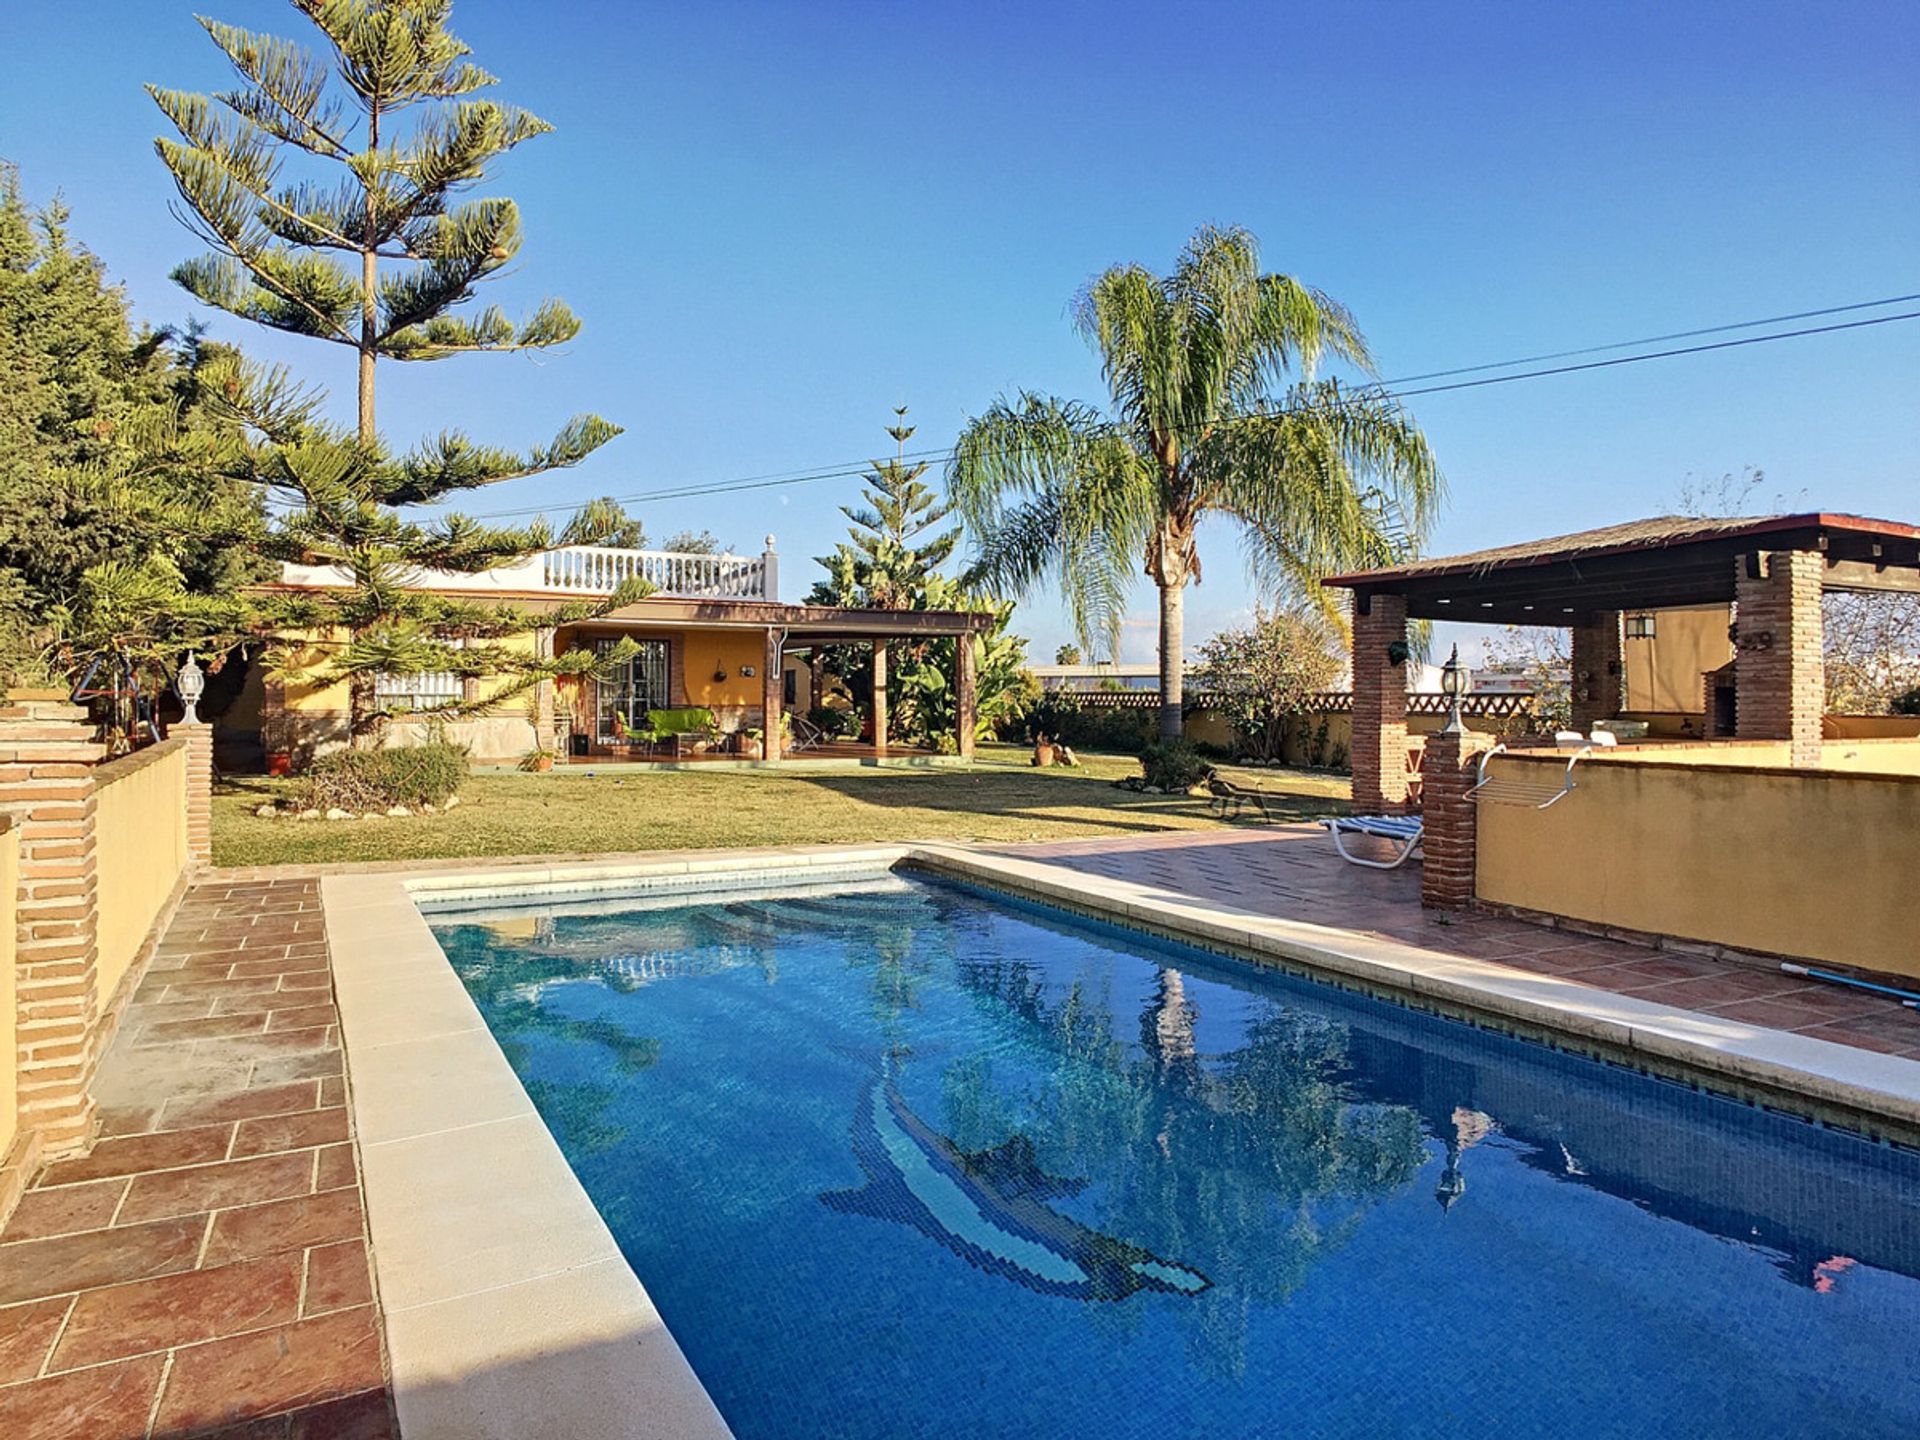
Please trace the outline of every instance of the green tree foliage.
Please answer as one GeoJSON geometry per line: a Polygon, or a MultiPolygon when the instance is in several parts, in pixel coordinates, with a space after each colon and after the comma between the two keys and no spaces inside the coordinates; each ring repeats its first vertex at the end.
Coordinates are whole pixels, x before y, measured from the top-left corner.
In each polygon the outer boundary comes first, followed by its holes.
{"type": "MultiPolygon", "coordinates": [[[[817,562],[828,572],[808,593],[808,604],[845,607],[908,610],[988,608],[998,617],[991,633],[975,639],[977,730],[983,736],[1022,713],[1035,688],[1026,668],[1025,639],[1009,633],[1012,607],[941,574],[940,567],[953,555],[961,534],[959,526],[941,529],[951,510],[923,480],[927,465],[906,463],[903,447],[915,428],[905,423],[906,407],[898,407],[887,434],[896,441],[896,457],[874,463],[867,479],[863,505],[841,507],[850,522],[849,539],[817,562]]],[[[899,702],[890,718],[901,739],[930,748],[951,748],[955,732],[954,639],[895,643],[888,647],[889,673],[899,702]]],[[[826,669],[858,686],[864,667],[844,646],[828,653],[826,669]]]]}
{"type": "Polygon", "coordinates": [[[1201,644],[1195,682],[1210,693],[1213,704],[1234,727],[1250,754],[1261,759],[1280,758],[1287,722],[1304,711],[1309,698],[1333,685],[1343,669],[1332,627],[1318,612],[1261,611],[1250,626],[1222,631],[1201,644]]]}
{"type": "Polygon", "coordinates": [[[1101,356],[1112,411],[1026,391],[998,401],[965,428],[949,466],[949,491],[979,543],[973,574],[986,586],[1018,596],[1049,574],[1057,576],[1084,644],[1103,634],[1112,650],[1136,566],[1142,562],[1160,597],[1161,732],[1177,736],[1182,718],[1183,588],[1201,577],[1196,527],[1210,513],[1238,520],[1254,574],[1271,593],[1319,603],[1318,580],[1329,571],[1402,559],[1427,529],[1443,484],[1422,432],[1390,396],[1312,378],[1322,358],[1340,359],[1371,373],[1371,354],[1352,316],[1333,299],[1287,275],[1261,273],[1255,239],[1244,230],[1200,229],[1164,278],[1136,265],[1119,265],[1096,277],[1075,303],[1077,328],[1101,356]],[[1276,394],[1281,378],[1297,370],[1305,378],[1276,394]]]}
{"type": "Polygon", "coordinates": [[[239,589],[267,572],[242,540],[258,532],[265,516],[257,491],[223,474],[229,439],[209,417],[206,375],[232,352],[187,334],[133,328],[124,292],[105,281],[102,263],[69,236],[64,206],[29,206],[14,170],[0,171],[0,644],[0,664],[16,677],[71,682],[103,659],[117,680],[134,674],[151,693],[164,684],[185,645],[198,643],[218,652],[245,626],[239,589]]]}
{"type": "Polygon", "coordinates": [[[601,546],[635,549],[648,549],[648,538],[643,521],[629,514],[613,497],[599,497],[587,501],[573,516],[559,538],[559,544],[570,546],[601,546]]]}
{"type": "Polygon", "coordinates": [[[1079,646],[1069,643],[1058,647],[1054,658],[1057,665],[1078,665],[1083,663],[1083,652],[1079,646]]]}
{"type": "MultiPolygon", "coordinates": [[[[642,591],[629,586],[607,603],[534,617],[504,605],[474,605],[408,587],[421,570],[478,573],[551,544],[545,525],[495,530],[453,514],[416,524],[394,513],[481,487],[576,464],[620,431],[595,415],[575,416],[551,443],[521,453],[479,444],[446,430],[402,456],[390,453],[375,426],[376,363],[551,347],[574,337],[580,322],[554,299],[516,325],[496,307],[456,315],[519,253],[519,210],[508,198],[465,198],[497,158],[552,127],[527,112],[477,96],[495,82],[448,27],[451,0],[293,0],[319,34],[320,50],[203,18],[202,25],[237,73],[236,87],[212,96],[148,87],[179,135],[156,143],[184,203],[180,214],[211,251],[176,268],[175,278],[201,301],[267,327],[344,346],[358,355],[357,429],[351,436],[325,424],[279,375],[230,371],[230,406],[248,442],[244,474],[295,505],[274,536],[279,555],[340,567],[340,586],[275,603],[273,624],[305,624],[323,639],[321,662],[287,646],[273,657],[281,673],[349,684],[353,742],[370,747],[387,717],[375,699],[379,675],[507,673],[512,683],[492,703],[583,662],[576,656],[544,660],[502,643],[508,636],[627,603],[642,591]],[[290,162],[308,178],[283,176],[290,162]]],[[[462,701],[430,708],[455,717],[488,703],[462,701]]]]}
{"type": "Polygon", "coordinates": [[[850,522],[849,541],[838,544],[832,554],[817,558],[829,576],[813,586],[808,603],[886,609],[925,609],[920,599],[930,579],[953,554],[960,535],[959,527],[938,531],[952,511],[922,479],[928,467],[925,463],[907,464],[903,446],[916,428],[905,424],[906,407],[897,407],[895,424],[886,429],[897,445],[896,458],[875,462],[866,482],[865,506],[840,508],[850,522]]]}

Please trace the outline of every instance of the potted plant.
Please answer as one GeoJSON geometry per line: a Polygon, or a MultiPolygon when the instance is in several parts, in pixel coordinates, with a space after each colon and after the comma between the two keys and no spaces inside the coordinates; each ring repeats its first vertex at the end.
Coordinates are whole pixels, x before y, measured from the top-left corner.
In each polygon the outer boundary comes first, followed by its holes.
{"type": "Polygon", "coordinates": [[[523,753],[518,763],[518,768],[522,771],[530,773],[544,773],[552,770],[557,753],[554,750],[536,746],[523,753]]]}

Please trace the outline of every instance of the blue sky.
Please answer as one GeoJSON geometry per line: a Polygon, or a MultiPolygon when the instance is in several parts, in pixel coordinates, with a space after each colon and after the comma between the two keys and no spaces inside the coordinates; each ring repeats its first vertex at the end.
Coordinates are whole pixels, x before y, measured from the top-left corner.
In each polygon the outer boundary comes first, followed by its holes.
{"type": "MultiPolygon", "coordinates": [[[[588,496],[836,465],[884,453],[889,406],[910,403],[924,444],[941,445],[999,393],[1019,385],[1097,401],[1101,378],[1064,310],[1087,277],[1117,260],[1164,268],[1199,223],[1239,222],[1261,238],[1265,262],[1325,288],[1355,309],[1389,377],[1920,290],[1920,6],[1903,3],[1570,5],[528,4],[461,0],[454,22],[513,100],[559,127],[503,163],[490,190],[520,200],[529,237],[518,266],[492,293],[514,313],[559,294],[584,316],[586,332],[561,354],[383,367],[381,423],[397,441],[452,425],[500,444],[542,441],[574,410],[600,411],[629,432],[578,470],[476,496],[471,511],[571,505],[588,496]]],[[[1795,503],[1920,519],[1920,321],[1722,353],[1413,400],[1452,485],[1431,549],[1440,553],[1659,513],[1684,481],[1756,465],[1795,503]]],[[[166,271],[196,247],[166,213],[171,186],[149,146],[162,126],[140,83],[214,89],[228,76],[184,2],[14,0],[0,142],[36,200],[62,192],[81,236],[156,323],[193,313],[166,271]]],[[[692,524],[747,550],[777,532],[789,599],[802,591],[858,483],[846,480],[639,507],[656,536],[692,524]]],[[[1227,528],[1202,531],[1209,578],[1189,599],[1189,640],[1245,615],[1255,593],[1227,528]]],[[[351,398],[351,354],[212,317],[213,329],[351,398]]],[[[199,0],[208,13],[248,27],[298,35],[304,21],[270,0],[199,0]]],[[[1019,620],[1044,660],[1066,632],[1055,598],[1036,594],[1019,620]]],[[[1142,584],[1122,654],[1151,656],[1152,592],[1142,584]]]]}

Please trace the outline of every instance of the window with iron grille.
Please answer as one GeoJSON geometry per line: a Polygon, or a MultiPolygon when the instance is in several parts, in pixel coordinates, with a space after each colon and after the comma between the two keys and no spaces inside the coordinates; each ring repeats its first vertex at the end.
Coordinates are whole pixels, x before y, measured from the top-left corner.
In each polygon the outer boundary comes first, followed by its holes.
{"type": "MultiPolygon", "coordinates": [[[[614,742],[616,715],[630,731],[644,726],[648,710],[671,708],[669,673],[669,643],[663,640],[640,641],[638,651],[630,660],[596,683],[596,735],[601,744],[614,742]]],[[[619,642],[613,638],[594,641],[596,651],[604,656],[619,642]]]]}
{"type": "Polygon", "coordinates": [[[374,685],[374,699],[376,708],[393,711],[410,711],[435,709],[447,704],[460,702],[463,695],[463,682],[460,676],[451,672],[438,672],[407,675],[393,675],[382,672],[376,675],[374,685]]]}

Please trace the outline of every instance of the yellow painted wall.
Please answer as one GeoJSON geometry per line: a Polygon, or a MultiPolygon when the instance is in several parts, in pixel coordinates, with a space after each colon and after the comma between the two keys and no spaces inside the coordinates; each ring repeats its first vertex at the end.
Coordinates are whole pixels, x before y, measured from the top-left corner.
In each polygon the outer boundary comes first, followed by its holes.
{"type": "Polygon", "coordinates": [[[103,1010],[111,1001],[188,863],[186,820],[187,771],[184,739],[177,738],[102,767],[95,774],[98,914],[99,924],[98,1000],[103,1010]]]}
{"type": "Polygon", "coordinates": [[[0,1163],[6,1161],[18,1129],[18,1085],[16,1035],[17,1015],[16,992],[16,922],[19,856],[19,833],[8,818],[0,818],[5,827],[0,833],[0,1163]]]}
{"type": "MultiPolygon", "coordinates": [[[[1920,868],[1920,776],[1728,769],[1726,764],[1666,763],[1622,757],[1578,765],[1575,792],[1546,810],[1494,804],[1480,806],[1477,894],[1486,901],[1644,932],[1844,964],[1920,979],[1920,949],[1914,945],[1908,897],[1920,868]]],[[[1491,762],[1492,775],[1560,769],[1565,760],[1503,757],[1491,762]]]]}
{"type": "Polygon", "coordinates": [[[1653,615],[1655,632],[1653,638],[1627,638],[1623,641],[1626,711],[1701,715],[1704,702],[1703,675],[1728,663],[1733,653],[1727,633],[1731,615],[1725,604],[1655,611],[1653,615]]]}
{"type": "Polygon", "coordinates": [[[764,663],[766,644],[763,632],[735,630],[695,631],[676,632],[671,638],[675,649],[679,652],[688,704],[695,707],[760,706],[763,696],[760,669],[764,663]],[[741,674],[743,665],[756,672],[750,677],[741,674]],[[715,680],[718,671],[725,671],[726,680],[715,680]]]}

